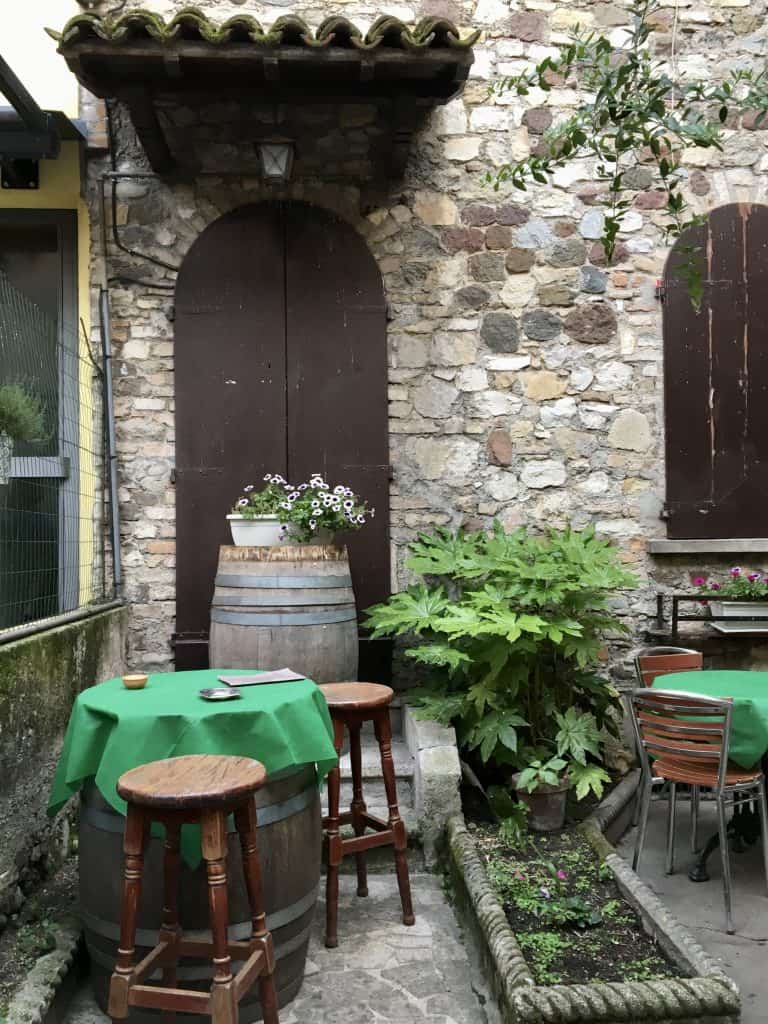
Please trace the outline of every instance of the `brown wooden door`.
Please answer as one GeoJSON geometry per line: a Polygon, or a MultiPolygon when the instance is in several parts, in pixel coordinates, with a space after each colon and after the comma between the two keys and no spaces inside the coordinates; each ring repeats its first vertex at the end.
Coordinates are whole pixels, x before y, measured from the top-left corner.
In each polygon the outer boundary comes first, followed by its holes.
{"type": "Polygon", "coordinates": [[[266,203],[238,209],[212,224],[193,245],[180,270],[176,294],[175,353],[176,396],[177,612],[176,667],[203,667],[207,662],[208,619],[219,544],[230,542],[226,515],[245,483],[260,485],[265,472],[278,472],[297,483],[319,470],[332,483],[348,483],[376,509],[376,516],[363,530],[340,537],[349,546],[359,611],[389,594],[387,386],[385,304],[380,273],[366,245],[352,227],[329,212],[300,203],[266,203]]]}
{"type": "Polygon", "coordinates": [[[768,504],[768,206],[732,203],[712,211],[706,223],[685,233],[672,250],[665,273],[664,342],[667,500],[668,534],[670,538],[764,537],[768,504]],[[678,269],[688,258],[688,246],[700,253],[704,268],[704,297],[699,311],[692,306],[686,281],[677,274],[678,269]]]}

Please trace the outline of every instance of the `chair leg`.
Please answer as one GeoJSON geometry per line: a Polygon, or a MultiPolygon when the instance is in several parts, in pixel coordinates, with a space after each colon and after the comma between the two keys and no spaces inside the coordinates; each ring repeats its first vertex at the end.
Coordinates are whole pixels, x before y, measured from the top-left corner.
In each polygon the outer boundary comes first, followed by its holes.
{"type": "Polygon", "coordinates": [[[666,874],[670,875],[674,873],[674,857],[676,810],[677,786],[675,782],[670,782],[669,791],[668,823],[667,836],[666,874]]]}
{"type": "MultiPolygon", "coordinates": [[[[362,816],[367,810],[363,795],[362,778],[362,762],[360,733],[361,725],[357,723],[349,725],[350,741],[350,755],[353,791],[353,799],[350,807],[353,829],[356,836],[362,836],[365,831],[365,824],[362,816]]],[[[366,859],[364,852],[358,852],[356,856],[357,882],[357,897],[364,897],[368,896],[366,859]]]]}
{"type": "Polygon", "coordinates": [[[732,921],[731,892],[730,856],[726,817],[725,800],[723,794],[718,791],[717,796],[718,826],[723,878],[724,895],[726,922],[726,932],[732,935],[734,930],[732,921]]]}
{"type": "Polygon", "coordinates": [[[690,794],[691,806],[691,852],[695,854],[698,850],[698,824],[700,796],[700,787],[696,785],[692,785],[690,794]]]}
{"type": "MultiPolygon", "coordinates": [[[[178,914],[178,900],[180,861],[180,823],[165,821],[165,834],[163,869],[164,883],[163,888],[164,902],[159,940],[171,943],[172,948],[162,972],[162,986],[168,988],[176,988],[178,983],[178,964],[179,954],[178,945],[181,935],[178,914]]],[[[176,1012],[164,1011],[163,1020],[168,1024],[176,1020],[176,1012]]]]}
{"type": "Polygon", "coordinates": [[[645,772],[643,790],[640,802],[639,822],[636,842],[632,866],[633,870],[637,871],[640,855],[645,843],[647,824],[653,785],[653,781],[649,774],[645,772]]]}
{"type": "Polygon", "coordinates": [[[765,783],[761,782],[758,788],[757,799],[761,825],[763,856],[766,879],[766,885],[768,889],[768,799],[766,798],[765,783]]]}
{"type": "Polygon", "coordinates": [[[235,996],[235,989],[228,946],[228,902],[226,858],[227,854],[227,838],[225,817],[221,811],[205,811],[200,816],[202,855],[206,865],[214,973],[211,991],[211,1012],[212,1024],[238,1024],[237,1004],[235,996]]]}
{"type": "MultiPolygon", "coordinates": [[[[339,832],[340,772],[338,766],[328,774],[328,814],[325,837],[326,855],[326,923],[325,944],[326,948],[336,948],[338,944],[337,928],[338,916],[339,868],[342,858],[341,838],[339,832]]],[[[340,754],[343,741],[343,722],[333,718],[334,734],[334,744],[337,754],[340,754]]]]}
{"type": "Polygon", "coordinates": [[[406,851],[407,847],[407,837],[404,824],[400,816],[397,798],[395,772],[391,746],[391,723],[388,708],[374,718],[375,735],[380,749],[383,777],[388,805],[388,822],[394,836],[394,853],[396,870],[403,914],[403,923],[412,926],[415,922],[412,904],[406,851]]]}
{"type": "Polygon", "coordinates": [[[256,838],[257,816],[254,800],[251,798],[235,810],[235,822],[241,845],[243,868],[252,921],[252,944],[262,946],[265,954],[265,966],[258,981],[263,1024],[279,1024],[277,996],[274,981],[274,954],[272,937],[267,928],[264,904],[261,870],[256,838]]]}
{"type": "Polygon", "coordinates": [[[148,822],[142,810],[134,805],[128,804],[123,844],[124,858],[119,944],[115,969],[111,977],[108,1001],[108,1015],[115,1020],[128,1018],[128,995],[134,967],[136,926],[142,883],[143,861],[148,829],[148,822]]]}

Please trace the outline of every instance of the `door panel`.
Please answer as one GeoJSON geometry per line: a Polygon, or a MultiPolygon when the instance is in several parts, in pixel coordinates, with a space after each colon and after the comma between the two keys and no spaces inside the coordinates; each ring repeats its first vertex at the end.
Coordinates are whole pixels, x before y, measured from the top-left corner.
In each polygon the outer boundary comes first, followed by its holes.
{"type": "Polygon", "coordinates": [[[175,352],[177,549],[177,632],[207,632],[219,545],[230,540],[226,515],[245,484],[259,482],[266,471],[285,472],[286,462],[285,408],[285,310],[282,219],[278,208],[247,207],[224,217],[209,227],[192,247],[180,271],[176,295],[175,352]]]}
{"type": "Polygon", "coordinates": [[[219,544],[230,542],[225,515],[245,482],[259,485],[266,472],[279,472],[297,483],[319,470],[333,483],[344,481],[376,508],[376,517],[362,532],[339,536],[350,548],[359,611],[389,594],[389,490],[385,303],[379,271],[363,240],[349,225],[325,211],[300,203],[266,203],[237,210],[210,226],[190,250],[178,278],[176,316],[177,635],[198,634],[177,645],[185,668],[206,664],[209,609],[219,544]]]}

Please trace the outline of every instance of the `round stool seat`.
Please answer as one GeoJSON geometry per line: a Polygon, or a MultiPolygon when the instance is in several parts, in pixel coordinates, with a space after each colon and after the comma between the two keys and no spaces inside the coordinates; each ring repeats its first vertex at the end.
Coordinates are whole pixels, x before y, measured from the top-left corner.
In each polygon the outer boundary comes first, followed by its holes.
{"type": "Polygon", "coordinates": [[[340,682],[320,685],[320,689],[325,697],[331,711],[357,711],[374,710],[388,706],[393,699],[394,691],[389,687],[384,685],[364,682],[340,682]]]}
{"type": "Polygon", "coordinates": [[[128,802],[142,806],[169,809],[215,808],[243,799],[263,785],[267,774],[261,762],[245,757],[210,755],[188,755],[152,762],[128,771],[119,778],[117,786],[118,794],[128,802]]]}

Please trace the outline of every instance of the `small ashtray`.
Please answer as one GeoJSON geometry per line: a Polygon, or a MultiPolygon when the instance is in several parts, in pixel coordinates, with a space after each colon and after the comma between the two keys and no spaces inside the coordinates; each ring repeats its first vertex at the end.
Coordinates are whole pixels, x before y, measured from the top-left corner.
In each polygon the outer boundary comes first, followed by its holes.
{"type": "Polygon", "coordinates": [[[131,690],[137,690],[142,689],[146,686],[148,678],[147,674],[130,674],[122,677],[122,681],[125,688],[131,690]]]}
{"type": "Polygon", "coordinates": [[[242,696],[241,692],[231,687],[217,687],[213,688],[204,688],[199,691],[200,696],[204,699],[210,701],[218,701],[236,699],[240,699],[242,696]]]}

